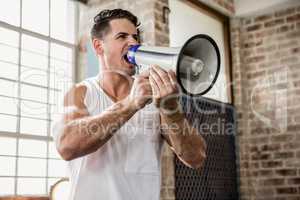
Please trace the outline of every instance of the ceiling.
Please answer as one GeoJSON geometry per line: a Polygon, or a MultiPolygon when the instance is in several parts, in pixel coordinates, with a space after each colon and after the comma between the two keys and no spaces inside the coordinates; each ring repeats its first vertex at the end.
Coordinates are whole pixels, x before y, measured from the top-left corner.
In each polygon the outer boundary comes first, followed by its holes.
{"type": "Polygon", "coordinates": [[[279,8],[283,9],[285,7],[290,7],[295,4],[299,4],[300,2],[299,0],[263,0],[255,1],[255,2],[252,0],[234,0],[236,13],[236,16],[247,16],[259,14],[265,12],[266,10],[270,11],[271,10],[275,10],[279,8]]]}

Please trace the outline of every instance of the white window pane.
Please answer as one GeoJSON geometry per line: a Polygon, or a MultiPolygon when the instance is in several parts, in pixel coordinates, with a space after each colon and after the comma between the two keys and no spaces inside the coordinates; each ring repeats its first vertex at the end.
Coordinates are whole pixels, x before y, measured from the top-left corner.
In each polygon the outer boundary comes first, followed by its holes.
{"type": "Polygon", "coordinates": [[[49,145],[49,158],[61,158],[57,151],[56,146],[54,142],[50,142],[49,145]]]}
{"type": "MultiPolygon", "coordinates": [[[[19,46],[19,33],[15,31],[0,27],[0,43],[8,45],[14,47],[18,48],[19,46]]],[[[3,6],[4,8],[6,7],[4,6],[3,6]]]]}
{"type": "Polygon", "coordinates": [[[13,97],[17,97],[18,91],[18,84],[17,82],[2,80],[0,78],[0,95],[3,95],[13,97]]]}
{"type": "Polygon", "coordinates": [[[60,75],[54,74],[50,74],[50,88],[53,88],[59,90],[60,93],[61,91],[63,95],[68,91],[69,91],[74,84],[72,80],[72,78],[67,77],[60,75]]]}
{"type": "Polygon", "coordinates": [[[18,64],[18,54],[19,52],[17,48],[15,47],[8,46],[6,45],[0,44],[0,61],[4,61],[13,63],[18,64]]]}
{"type": "Polygon", "coordinates": [[[61,105],[63,102],[63,96],[62,92],[61,92],[54,90],[50,90],[49,98],[49,102],[52,104],[61,105]]]}
{"type": "Polygon", "coordinates": [[[19,142],[19,155],[22,156],[40,157],[46,157],[47,151],[47,143],[44,141],[33,140],[27,139],[20,139],[19,142]]]}
{"type": "Polygon", "coordinates": [[[1,178],[0,176],[0,195],[13,195],[14,193],[14,187],[15,189],[14,182],[15,184],[14,179],[15,178],[1,178]]]}
{"type": "Polygon", "coordinates": [[[50,118],[53,122],[61,119],[63,115],[66,111],[66,108],[62,105],[64,104],[60,104],[60,105],[51,106],[51,109],[50,118]]]}
{"type": "Polygon", "coordinates": [[[49,35],[49,0],[38,0],[40,1],[32,0],[22,0],[22,26],[26,29],[28,29],[45,35],[49,35]]]}
{"type": "Polygon", "coordinates": [[[32,100],[34,100],[47,103],[47,89],[38,87],[31,86],[23,84],[21,86],[21,98],[32,100]]]}
{"type": "Polygon", "coordinates": [[[47,87],[48,83],[47,72],[45,71],[38,70],[30,68],[22,67],[21,68],[21,78],[20,78],[22,82],[25,82],[39,85],[47,87]]]}
{"type": "Polygon", "coordinates": [[[0,137],[0,155],[11,155],[15,156],[16,154],[16,139],[14,138],[4,137],[0,137]]]}
{"type": "Polygon", "coordinates": [[[36,102],[25,101],[21,101],[21,116],[34,117],[43,119],[47,119],[48,117],[47,108],[47,104],[35,103],[36,102]]]}
{"type": "Polygon", "coordinates": [[[46,176],[46,159],[25,158],[19,158],[18,161],[18,176],[46,176]]]}
{"type": "Polygon", "coordinates": [[[0,123],[1,121],[0,131],[15,132],[16,132],[17,119],[16,117],[3,115],[0,114],[0,123]]]}
{"type": "Polygon", "coordinates": [[[40,39],[27,35],[23,34],[22,37],[22,50],[29,51],[27,50],[32,51],[36,53],[44,55],[48,55],[48,42],[44,40],[40,39]]]}
{"type": "Polygon", "coordinates": [[[43,120],[32,119],[23,117],[21,117],[20,130],[20,132],[26,134],[39,135],[46,136],[47,134],[47,121],[43,120]]]}
{"type": "Polygon", "coordinates": [[[62,75],[57,74],[53,73],[50,73],[50,82],[49,84],[50,88],[57,89],[62,87],[64,80],[64,76],[62,75]]]}
{"type": "Polygon", "coordinates": [[[9,114],[17,115],[18,101],[17,99],[2,97],[0,97],[0,113],[4,113],[9,114]]]}
{"type": "Polygon", "coordinates": [[[60,75],[61,75],[65,77],[72,77],[72,64],[70,63],[68,63],[64,61],[57,60],[51,59],[50,64],[50,69],[53,74],[53,72],[60,75]]]}
{"type": "Polygon", "coordinates": [[[14,176],[15,174],[15,170],[16,158],[14,157],[6,157],[0,156],[0,164],[1,162],[0,169],[0,176],[14,176]]]}
{"type": "Polygon", "coordinates": [[[18,178],[17,190],[17,194],[20,195],[41,195],[46,194],[46,190],[45,179],[41,178],[18,178]]]}
{"type": "Polygon", "coordinates": [[[10,79],[17,80],[18,78],[18,66],[14,64],[11,64],[3,62],[0,61],[0,77],[8,78],[10,79]]]}
{"type": "Polygon", "coordinates": [[[21,56],[21,65],[31,67],[40,69],[47,70],[48,66],[48,57],[44,55],[41,55],[34,53],[26,51],[22,51],[21,56]]]}
{"type": "Polygon", "coordinates": [[[67,0],[51,0],[51,15],[50,13],[51,19],[51,37],[57,38],[57,39],[65,41],[72,43],[74,43],[75,23],[75,3],[71,1],[67,0]]]}
{"type": "MultiPolygon", "coordinates": [[[[13,25],[18,26],[20,25],[20,0],[10,0],[6,2],[5,1],[5,5],[0,6],[0,21],[3,21],[13,25]]],[[[3,1],[2,3],[4,4],[3,1]]]]}
{"type": "Polygon", "coordinates": [[[49,170],[48,172],[48,176],[53,177],[65,177],[66,175],[66,161],[60,160],[55,160],[49,159],[48,166],[49,170]]]}
{"type": "Polygon", "coordinates": [[[50,56],[54,61],[55,59],[65,61],[71,63],[72,61],[72,49],[68,47],[63,46],[55,43],[51,43],[50,50],[50,56]]]}

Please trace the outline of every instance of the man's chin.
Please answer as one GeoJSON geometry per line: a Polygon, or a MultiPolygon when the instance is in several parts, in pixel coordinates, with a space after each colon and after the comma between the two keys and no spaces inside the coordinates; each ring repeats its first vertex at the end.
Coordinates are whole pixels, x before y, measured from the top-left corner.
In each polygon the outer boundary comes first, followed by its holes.
{"type": "Polygon", "coordinates": [[[131,76],[135,75],[136,71],[135,72],[135,67],[131,68],[127,68],[125,70],[124,68],[119,71],[120,73],[126,76],[131,76]]]}

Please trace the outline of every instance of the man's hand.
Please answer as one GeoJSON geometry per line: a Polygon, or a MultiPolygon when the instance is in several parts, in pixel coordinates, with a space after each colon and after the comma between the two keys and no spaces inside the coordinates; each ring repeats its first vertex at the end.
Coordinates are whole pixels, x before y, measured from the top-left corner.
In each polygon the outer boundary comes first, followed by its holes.
{"type": "Polygon", "coordinates": [[[158,66],[155,65],[150,68],[150,73],[149,80],[151,85],[153,96],[153,100],[156,106],[160,108],[164,111],[172,111],[177,110],[178,106],[179,106],[178,99],[178,94],[179,90],[178,90],[176,77],[175,72],[171,71],[173,70],[166,71],[158,66]]]}
{"type": "Polygon", "coordinates": [[[139,109],[143,108],[146,104],[151,103],[152,99],[152,90],[149,81],[149,70],[147,70],[135,77],[130,93],[128,97],[129,102],[135,107],[133,108],[139,109]]]}
{"type": "Polygon", "coordinates": [[[149,79],[152,89],[153,99],[156,105],[160,108],[160,112],[161,120],[162,127],[167,127],[163,130],[163,135],[167,142],[180,160],[188,166],[193,168],[198,169],[202,166],[206,156],[205,151],[206,147],[206,143],[196,129],[191,127],[185,118],[180,106],[178,99],[178,95],[179,91],[177,87],[176,74],[172,71],[166,71],[157,66],[153,66],[150,70],[150,74],[149,79]]]}

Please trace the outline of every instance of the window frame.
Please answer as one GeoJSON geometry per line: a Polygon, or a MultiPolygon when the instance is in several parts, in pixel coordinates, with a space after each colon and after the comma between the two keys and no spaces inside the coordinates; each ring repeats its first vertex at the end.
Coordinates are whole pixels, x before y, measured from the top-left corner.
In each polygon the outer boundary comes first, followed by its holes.
{"type": "MultiPolygon", "coordinates": [[[[71,43],[51,37],[51,0],[49,0],[49,14],[48,18],[49,22],[49,31],[47,36],[24,28],[22,26],[22,0],[20,0],[20,22],[18,27],[0,20],[0,27],[5,29],[14,31],[18,33],[19,40],[18,45],[18,58],[17,63],[12,63],[18,67],[18,76],[16,80],[4,77],[0,77],[0,80],[3,80],[18,84],[18,89],[16,97],[1,95],[0,96],[6,98],[15,99],[17,103],[17,114],[15,115],[0,112],[1,116],[12,116],[17,118],[16,132],[0,131],[0,137],[7,138],[7,137],[16,139],[16,151],[15,155],[0,155],[0,157],[11,158],[15,158],[15,169],[14,176],[6,176],[0,175],[0,178],[14,178],[14,194],[10,195],[18,195],[18,178],[43,178],[45,182],[45,191],[48,195],[50,191],[50,185],[47,183],[54,179],[59,179],[63,177],[53,177],[49,176],[49,164],[50,160],[62,160],[59,158],[53,158],[50,154],[50,143],[54,141],[51,135],[51,106],[56,105],[51,102],[50,96],[51,90],[58,91],[58,89],[52,88],[50,84],[51,68],[50,70],[51,56],[51,44],[57,44],[71,49],[72,53],[72,60],[70,64],[72,68],[72,84],[76,83],[77,65],[76,55],[78,54],[76,42],[71,43]],[[23,34],[46,41],[48,45],[47,54],[47,68],[45,71],[47,75],[47,86],[44,86],[21,81],[21,75],[22,67],[21,63],[22,49],[22,36],[23,34]],[[39,103],[46,105],[47,113],[47,119],[36,117],[25,117],[29,118],[45,120],[47,123],[47,136],[28,134],[20,133],[20,125],[22,116],[21,113],[21,107],[22,100],[39,103]],[[44,159],[46,163],[46,176],[18,176],[18,166],[19,158],[27,158],[44,159]],[[46,142],[46,157],[20,156],[19,149],[19,139],[28,139],[46,142]],[[27,85],[47,89],[47,103],[33,100],[22,99],[21,94],[21,85],[27,85]]],[[[76,40],[78,31],[78,23],[79,11],[77,3],[74,3],[74,37],[76,40]]],[[[11,62],[1,61],[2,62],[12,64],[11,62]]]]}

